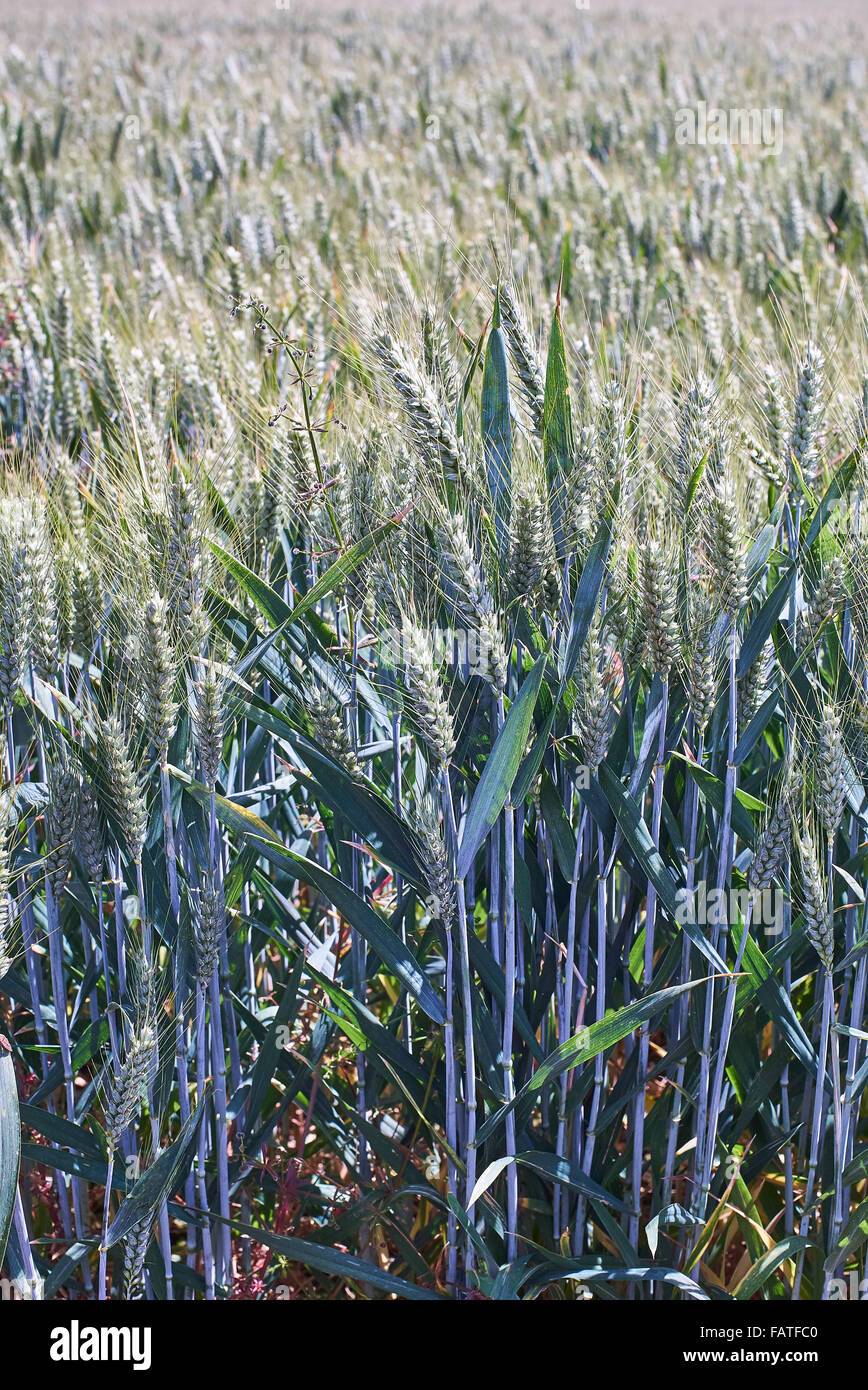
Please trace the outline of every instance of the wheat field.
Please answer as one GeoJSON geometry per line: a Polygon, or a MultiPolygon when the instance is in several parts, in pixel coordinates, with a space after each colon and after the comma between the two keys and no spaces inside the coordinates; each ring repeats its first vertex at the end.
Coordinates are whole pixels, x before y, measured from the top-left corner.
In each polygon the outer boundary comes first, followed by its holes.
{"type": "Polygon", "coordinates": [[[868,1290],[868,949],[868,495],[868,67],[860,8],[771,7],[763,13],[585,6],[227,4],[6,14],[0,70],[0,1279],[5,1296],[41,1300],[839,1301],[868,1290]]]}

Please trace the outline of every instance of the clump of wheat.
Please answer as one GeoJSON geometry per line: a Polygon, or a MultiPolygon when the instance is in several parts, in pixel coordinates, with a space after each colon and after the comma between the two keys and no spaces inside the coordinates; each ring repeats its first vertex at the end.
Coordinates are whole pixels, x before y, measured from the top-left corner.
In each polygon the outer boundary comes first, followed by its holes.
{"type": "Polygon", "coordinates": [[[701,588],[688,602],[688,618],[684,657],[687,674],[688,699],[696,733],[701,735],[706,728],[713,712],[717,694],[719,659],[715,634],[717,608],[709,596],[701,588]]]}
{"type": "Polygon", "coordinates": [[[49,846],[45,863],[46,873],[56,893],[66,880],[70,869],[74,848],[76,822],[79,814],[80,798],[80,786],[77,774],[67,761],[59,759],[50,766],[46,819],[47,841],[49,846]]]}
{"type": "Polygon", "coordinates": [[[443,837],[443,831],[436,804],[431,796],[422,797],[417,814],[417,829],[422,845],[433,913],[448,931],[454,925],[456,914],[456,886],[450,870],[448,854],[443,837]]]}
{"type": "Polygon", "coordinates": [[[123,1238],[123,1259],[124,1265],[123,1288],[123,1297],[125,1301],[139,1301],[145,1297],[145,1262],[153,1224],[153,1215],[149,1215],[134,1224],[128,1235],[123,1238]]]}
{"type": "Polygon", "coordinates": [[[679,645],[675,588],[670,556],[662,542],[655,538],[650,538],[641,551],[640,568],[640,588],[645,639],[652,669],[657,674],[666,679],[677,658],[679,645]]]}
{"type": "Polygon", "coordinates": [[[811,649],[815,646],[823,626],[837,611],[846,593],[846,566],[842,556],[833,556],[825,567],[816,585],[807,608],[800,618],[799,647],[811,649]]]}
{"type": "Polygon", "coordinates": [[[176,679],[176,666],[168,629],[168,610],[166,602],[157,593],[147,600],[144,608],[140,639],[141,672],[144,695],[144,724],[161,760],[165,758],[168,745],[174,729],[176,713],[174,695],[176,679]]]}
{"type": "Polygon", "coordinates": [[[541,435],[544,416],[544,375],[535,346],[513,287],[508,281],[503,280],[497,288],[502,324],[505,330],[516,371],[518,382],[528,410],[532,428],[536,434],[541,435]]]}
{"type": "Polygon", "coordinates": [[[840,712],[832,704],[826,704],[822,711],[819,723],[815,766],[817,807],[819,818],[828,839],[833,839],[841,823],[846,799],[847,787],[844,765],[845,750],[840,712]]]}
{"type": "Polygon", "coordinates": [[[605,669],[605,658],[600,637],[599,627],[594,627],[586,640],[580,660],[579,689],[575,717],[577,735],[590,771],[595,775],[606,756],[611,735],[612,705],[609,684],[611,676],[605,669]]]}
{"type": "Polygon", "coordinates": [[[408,684],[419,724],[421,736],[439,764],[446,765],[450,761],[455,745],[454,724],[438,675],[431,638],[422,627],[410,619],[402,630],[403,652],[408,684]]]}
{"type": "Polygon", "coordinates": [[[806,933],[826,970],[831,973],[834,961],[834,934],[828,906],[828,896],[819,865],[816,848],[809,832],[803,835],[797,833],[796,837],[801,861],[801,875],[806,933]]]}
{"type": "Polygon", "coordinates": [[[352,776],[357,777],[362,773],[361,765],[353,748],[343,711],[330,693],[312,685],[308,691],[307,705],[316,739],[327,753],[352,776]]]}
{"type": "Polygon", "coordinates": [[[119,1146],[123,1134],[137,1114],[141,1105],[147,1098],[148,1087],[154,1080],[158,1063],[157,1033],[154,1019],[146,1015],[137,1020],[122,1059],[108,1074],[105,1084],[104,1121],[107,1135],[113,1150],[119,1146]]]}
{"type": "Polygon", "coordinates": [[[195,903],[193,933],[198,981],[201,988],[206,990],[218,961],[220,948],[225,930],[225,904],[222,889],[211,874],[201,883],[195,903]]]}
{"type": "Polygon", "coordinates": [[[792,812],[788,788],[785,784],[759,839],[747,873],[748,886],[755,892],[763,891],[770,886],[788,855],[791,836],[792,812]]]}
{"type": "Polygon", "coordinates": [[[214,788],[219,775],[222,759],[226,717],[224,684],[213,668],[213,664],[209,664],[197,685],[194,712],[194,721],[197,749],[202,779],[207,787],[214,788]]]}
{"type": "Polygon", "coordinates": [[[822,352],[816,344],[809,342],[800,366],[791,435],[789,441],[790,455],[803,474],[810,475],[817,461],[819,450],[819,436],[822,418],[823,402],[823,382],[824,360],[822,352]]]}
{"type": "Polygon", "coordinates": [[[117,715],[111,715],[102,721],[99,731],[98,756],[105,781],[105,792],[110,812],[118,822],[128,852],[134,861],[141,859],[147,824],[147,811],[143,786],[133,760],[124,727],[117,715]]]}

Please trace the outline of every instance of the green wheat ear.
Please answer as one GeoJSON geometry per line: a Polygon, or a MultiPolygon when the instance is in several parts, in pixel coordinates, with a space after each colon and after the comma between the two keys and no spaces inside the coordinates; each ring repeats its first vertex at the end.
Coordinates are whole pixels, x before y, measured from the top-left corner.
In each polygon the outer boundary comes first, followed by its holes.
{"type": "Polygon", "coordinates": [[[225,688],[224,683],[215,671],[213,663],[209,663],[195,687],[194,724],[197,749],[202,780],[209,789],[214,788],[220,772],[226,728],[225,688]]]}
{"type": "Polygon", "coordinates": [[[604,666],[605,657],[598,623],[594,624],[583,647],[579,665],[579,694],[574,714],[577,735],[592,775],[596,775],[608,752],[613,714],[613,708],[607,671],[604,666]]]}
{"type": "Polygon", "coordinates": [[[170,640],[168,621],[168,605],[159,594],[152,594],[145,604],[140,633],[140,667],[144,696],[144,725],[161,761],[164,757],[174,730],[177,711],[175,696],[177,673],[175,654],[170,640]]]}
{"type": "Polygon", "coordinates": [[[833,704],[827,702],[822,710],[818,726],[817,747],[815,759],[816,799],[818,816],[828,842],[832,842],[842,821],[847,792],[847,783],[844,763],[845,753],[841,714],[833,704]]]}
{"type": "Polygon", "coordinates": [[[226,922],[226,910],[222,887],[215,880],[211,874],[200,885],[194,907],[193,930],[197,975],[200,988],[207,989],[218,961],[221,944],[225,936],[226,922]]]}
{"type": "Polygon", "coordinates": [[[819,865],[816,847],[810,833],[801,836],[796,829],[795,833],[801,862],[801,877],[806,933],[826,971],[831,972],[834,964],[834,934],[828,906],[828,894],[819,865]]]}
{"type": "Polygon", "coordinates": [[[678,656],[679,644],[675,584],[671,557],[662,543],[655,538],[649,538],[640,556],[640,580],[641,612],[651,667],[655,674],[666,679],[678,656]]]}
{"type": "Polygon", "coordinates": [[[133,761],[124,727],[117,715],[111,715],[102,721],[98,735],[97,754],[101,767],[102,779],[101,792],[106,801],[107,809],[119,823],[126,847],[133,860],[140,859],[144,844],[147,822],[145,795],[141,780],[133,761]]]}

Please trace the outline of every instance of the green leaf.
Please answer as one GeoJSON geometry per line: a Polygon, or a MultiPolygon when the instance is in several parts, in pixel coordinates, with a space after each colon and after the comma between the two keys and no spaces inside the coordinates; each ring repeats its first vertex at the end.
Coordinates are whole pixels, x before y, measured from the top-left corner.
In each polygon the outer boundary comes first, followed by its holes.
{"type": "Polygon", "coordinates": [[[52,1265],[49,1277],[45,1280],[42,1293],[45,1301],[51,1301],[57,1293],[61,1291],[68,1278],[75,1275],[75,1271],[81,1264],[83,1259],[88,1259],[94,1249],[98,1247],[99,1237],[95,1236],[85,1241],[77,1242],[68,1247],[63,1256],[52,1265]]]}
{"type": "Polygon", "coordinates": [[[269,1026],[254,1067],[246,1107],[245,1130],[249,1132],[259,1115],[268,1088],[274,1075],[280,1048],[281,1031],[291,1027],[296,1015],[298,1000],[298,989],[305,963],[304,954],[300,954],[287,979],[278,1008],[269,1026]]]}
{"type": "Polygon", "coordinates": [[[300,879],[319,889],[365,939],[434,1022],[442,1024],[446,1021],[443,1001],[430,983],[422,967],[400,937],[371,906],[339,879],[317,864],[269,838],[262,841],[263,853],[275,862],[289,861],[300,879]]]}
{"type": "Polygon", "coordinates": [[[562,672],[557,696],[551,710],[537,733],[532,750],[523,761],[515,785],[515,802],[520,805],[529,795],[531,786],[543,761],[555,720],[558,705],[573,674],[591,623],[596,605],[606,574],[606,563],[612,538],[612,516],[608,511],[601,523],[593,545],[586,558],[574,601],[562,672]]]}
{"type": "Polygon", "coordinates": [[[653,1258],[656,1254],[659,1238],[659,1227],[676,1226],[684,1228],[693,1228],[695,1224],[695,1219],[689,1211],[677,1202],[668,1205],[657,1212],[647,1223],[645,1227],[645,1236],[653,1258]]]}
{"type": "Polygon", "coordinates": [[[494,512],[495,532],[499,554],[505,555],[508,537],[511,491],[511,429],[507,355],[500,323],[499,297],[496,293],[493,320],[486,347],[483,374],[481,412],[482,441],[486,470],[494,512]]]}
{"type": "Polygon", "coordinates": [[[777,709],[780,699],[780,694],[779,690],[773,690],[771,694],[764,700],[756,714],[752,718],[737,744],[734,753],[734,764],[737,768],[745,761],[761,738],[777,709]]]}
{"type": "MultiPolygon", "coordinates": [[[[248,809],[218,794],[216,798],[216,807],[218,818],[226,827],[243,836],[264,839],[268,842],[268,848],[260,848],[260,852],[267,858],[283,850],[283,845],[264,820],[248,809]]],[[[196,782],[186,773],[170,764],[169,769],[170,775],[181,783],[188,791],[191,796],[207,808],[211,802],[211,792],[203,784],[196,782]]]]}
{"type": "Polygon", "coordinates": [[[510,1163],[515,1162],[556,1183],[570,1188],[620,1211],[626,1210],[625,1205],[574,1165],[552,1153],[541,1151],[527,1151],[512,1157],[504,1157],[494,1160],[480,1176],[468,1201],[468,1207],[472,1206],[510,1163]]]}
{"type": "Polygon", "coordinates": [[[310,770],[314,780],[299,778],[313,793],[313,799],[328,806],[351,826],[361,840],[370,845],[378,856],[404,877],[422,886],[427,881],[415,838],[387,801],[370,785],[351,776],[293,727],[282,711],[266,707],[257,701],[237,701],[235,708],[239,713],[286,741],[310,770]]]}
{"type": "Polygon", "coordinates": [[[598,776],[599,784],[625,838],[646,876],[655,886],[661,903],[669,915],[717,972],[726,973],[727,966],[694,922],[681,920],[686,915],[680,908],[675,881],[655,847],[650,832],[633,800],[627,794],[614,772],[605,763],[600,766],[598,776]]]}
{"type": "Polygon", "coordinates": [[[558,698],[562,695],[575,669],[590,627],[596,605],[606,573],[608,555],[612,540],[613,526],[611,511],[607,511],[601,522],[593,545],[586,558],[574,600],[558,698]]]}
{"type": "Polygon", "coordinates": [[[824,1272],[830,1274],[840,1265],[845,1263],[853,1253],[861,1247],[868,1239],[868,1201],[863,1201],[851,1214],[839,1236],[836,1244],[828,1255],[824,1264],[824,1272]]]}
{"type": "Polygon", "coordinates": [[[516,1156],[516,1161],[542,1177],[546,1177],[554,1183],[561,1183],[561,1187],[572,1187],[573,1193],[581,1193],[618,1211],[626,1211],[625,1205],[585,1173],[564,1158],[558,1158],[558,1155],[530,1150],[516,1156]]]}
{"type": "Polygon", "coordinates": [[[555,308],[550,335],[546,371],[542,428],[544,461],[549,488],[556,552],[559,557],[564,553],[564,497],[565,481],[573,458],[573,437],[570,394],[564,338],[558,301],[555,308]]]}
{"type": "Polygon", "coordinates": [[[571,882],[575,869],[576,847],[576,838],[564,809],[563,801],[547,773],[543,773],[540,797],[540,810],[552,840],[552,845],[560,868],[566,882],[571,882]]]}
{"type": "Polygon", "coordinates": [[[401,1041],[390,1033],[367,1008],[338,985],[306,962],[304,971],[319,984],[326,996],[335,1006],[332,1016],[343,1030],[350,1020],[354,1032],[361,1037],[364,1048],[370,1044],[372,1057],[394,1067],[409,1081],[425,1085],[427,1078],[426,1071],[406,1049],[401,1041]]]}
{"type": "Polygon", "coordinates": [[[736,673],[739,679],[745,676],[759,656],[781,613],[789,597],[794,570],[792,565],[788,565],[784,570],[776,585],[767,596],[750,624],[742,642],[736,665],[736,673]]]}
{"type": "Polygon", "coordinates": [[[703,980],[696,980],[670,987],[625,1006],[579,1032],[551,1053],[511,1101],[499,1109],[484,1122],[477,1135],[476,1147],[488,1141],[515,1108],[527,1109],[548,1084],[566,1071],[585,1064],[599,1054],[609,1050],[630,1033],[665,1010],[677,997],[701,984],[703,980]]]}
{"type": "Polygon", "coordinates": [[[102,1148],[97,1138],[82,1127],[67,1120],[60,1116],[23,1102],[20,1106],[21,1122],[30,1129],[45,1136],[54,1143],[68,1147],[75,1151],[102,1160],[104,1156],[102,1148]]]}
{"type": "Polygon", "coordinates": [[[17,1088],[12,1054],[7,1040],[0,1035],[0,1266],[2,1266],[14,1211],[20,1161],[21,1135],[17,1088]]]}
{"type": "Polygon", "coordinates": [[[547,661],[544,655],[539,657],[522,685],[491,751],[473,797],[464,828],[458,854],[457,877],[462,880],[469,871],[476,855],[506,802],[516,777],[527,742],[532,717],[547,661]]]}
{"type": "Polygon", "coordinates": [[[467,1214],[453,1195],[449,1193],[447,1197],[448,1206],[454,1214],[461,1228],[472,1243],[477,1252],[481,1256],[489,1270],[497,1270],[496,1262],[482,1239],[473,1222],[468,1218],[467,1214]]]}
{"type": "MultiPolygon", "coordinates": [[[[737,999],[737,1008],[748,989],[755,993],[795,1055],[806,1069],[815,1075],[818,1063],[809,1038],[802,1027],[789,996],[776,979],[770,962],[754,939],[748,935],[743,958],[743,966],[749,977],[749,982],[740,983],[737,999]]],[[[734,922],[729,929],[734,950],[741,940],[742,927],[734,922]]]]}
{"type": "MultiPolygon", "coordinates": [[[[383,1270],[375,1263],[370,1263],[326,1245],[320,1245],[311,1241],[277,1234],[265,1229],[232,1220],[231,1227],[239,1233],[270,1249],[284,1258],[334,1276],[373,1287],[409,1300],[422,1301],[440,1300],[440,1295],[433,1291],[408,1282],[383,1270]]],[[[215,1215],[214,1220],[222,1220],[215,1215]]]]}
{"type": "Polygon", "coordinates": [[[554,704],[536,735],[532,749],[521,764],[514,786],[514,803],[519,806],[529,797],[532,786],[542,764],[554,724],[558,706],[554,704]]]}
{"type": "MultiPolygon", "coordinates": [[[[87,1027],[73,1047],[71,1055],[71,1067],[74,1074],[98,1056],[109,1039],[108,1019],[102,1017],[87,1027]]],[[[33,1105],[49,1096],[63,1084],[64,1072],[62,1060],[58,1060],[51,1065],[41,1083],[29,1097],[29,1103],[33,1105]]]]}
{"type": "Polygon", "coordinates": [[[214,541],[210,542],[211,549],[240,586],[275,627],[282,627],[300,620],[305,614],[342,584],[361,562],[403,519],[403,514],[390,519],[347,550],[338,560],[334,562],[292,609],[275,590],[239,560],[214,541]]]}
{"type": "Polygon", "coordinates": [[[765,1284],[774,1272],[789,1258],[814,1245],[808,1238],[797,1235],[791,1235],[786,1237],[769,1251],[752,1267],[734,1290],[734,1297],[741,1301],[752,1298],[765,1284]]]}
{"type": "Polygon", "coordinates": [[[689,481],[685,495],[684,506],[684,512],[686,518],[688,516],[703,476],[707,466],[709,455],[707,451],[695,469],[689,481]]]}
{"type": "Polygon", "coordinates": [[[868,1178],[868,1146],[864,1146],[855,1153],[853,1158],[845,1168],[841,1180],[843,1185],[847,1185],[862,1181],[868,1178]]]}
{"type": "Polygon", "coordinates": [[[567,1278],[585,1284],[612,1282],[650,1282],[671,1284],[693,1299],[708,1301],[710,1296],[697,1283],[678,1271],[666,1266],[640,1264],[633,1266],[606,1262],[593,1256],[570,1258],[552,1256],[547,1250],[545,1259],[540,1263],[531,1280],[532,1286],[538,1288],[567,1278]]]}
{"type": "Polygon", "coordinates": [[[746,560],[748,594],[752,594],[767,565],[773,546],[779,530],[786,496],[782,493],[765,523],[761,528],[750,548],[746,560]]]}
{"type": "Polygon", "coordinates": [[[241,588],[269,620],[273,627],[282,627],[293,619],[293,610],[275,590],[241,561],[223,548],[216,541],[212,540],[208,543],[214,553],[241,588]]]}
{"type": "Polygon", "coordinates": [[[207,1108],[212,1086],[209,1081],[199,1103],[189,1117],[175,1140],[137,1180],[109,1226],[106,1243],[110,1248],[128,1234],[137,1223],[155,1213],[163,1199],[172,1196],[185,1179],[192,1165],[197,1143],[198,1132],[207,1108]]]}
{"type": "Polygon", "coordinates": [[[814,514],[807,532],[802,543],[802,548],[810,550],[825,525],[834,506],[847,493],[861,450],[854,450],[843,461],[832,480],[814,514]]]}
{"type": "Polygon", "coordinates": [[[469,343],[466,339],[462,339],[467,347],[470,354],[470,361],[463,379],[457,405],[456,420],[456,427],[459,437],[463,437],[464,427],[464,406],[472,385],[473,379],[483,354],[483,350],[488,323],[486,322],[475,345],[469,343]]]}
{"type": "MultiPolygon", "coordinates": [[[[673,751],[672,757],[682,761],[705,798],[721,816],[725,801],[725,788],[723,783],[705,768],[692,759],[673,751]]],[[[756,831],[752,820],[744,806],[748,805],[757,810],[763,809],[763,804],[736,788],[731,807],[731,825],[741,839],[752,848],[756,843],[756,831]]]]}

